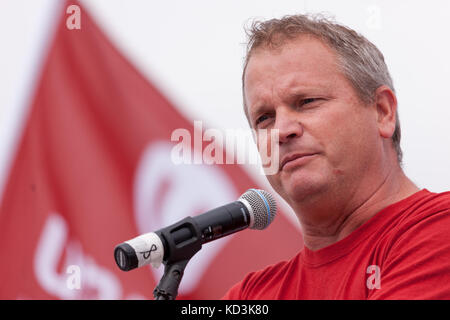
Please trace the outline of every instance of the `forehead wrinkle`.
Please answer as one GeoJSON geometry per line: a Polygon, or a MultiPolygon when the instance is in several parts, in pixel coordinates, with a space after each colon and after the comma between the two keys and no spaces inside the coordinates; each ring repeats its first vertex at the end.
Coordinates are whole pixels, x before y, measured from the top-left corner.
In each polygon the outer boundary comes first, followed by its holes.
{"type": "Polygon", "coordinates": [[[254,104],[250,105],[250,116],[252,116],[270,108],[270,106],[279,103],[285,103],[290,101],[294,97],[301,95],[305,95],[313,90],[318,90],[316,89],[321,88],[328,87],[321,84],[308,82],[306,83],[302,83],[298,81],[299,76],[293,75],[295,76],[291,76],[280,84],[277,84],[272,81],[270,87],[270,95],[266,95],[269,90],[264,89],[264,84],[260,84],[257,88],[254,89],[253,97],[258,97],[258,100],[254,104]],[[285,82],[288,85],[284,85],[285,82]]]}
{"type": "MultiPolygon", "coordinates": [[[[285,81],[286,85],[283,83],[281,83],[275,93],[279,102],[282,103],[291,103],[292,99],[301,96],[305,96],[311,94],[315,94],[319,91],[323,91],[327,86],[319,82],[312,82],[307,80],[305,81],[297,81],[301,78],[306,78],[303,76],[300,77],[295,75],[285,81]]],[[[271,94],[274,96],[274,93],[271,94]]]]}
{"type": "MultiPolygon", "coordinates": [[[[313,57],[313,61],[321,60],[318,65],[309,61],[294,59],[282,62],[281,69],[279,64],[273,64],[268,62],[272,57],[276,57],[285,54],[291,55],[290,51],[295,50],[300,52],[295,56],[302,55],[303,50],[297,41],[292,41],[283,46],[280,50],[275,52],[266,48],[253,53],[252,58],[248,60],[247,70],[244,81],[247,82],[245,86],[246,90],[245,96],[248,103],[247,110],[250,108],[253,112],[249,112],[249,115],[259,111],[265,106],[275,103],[279,100],[285,102],[294,95],[298,96],[305,91],[311,92],[324,89],[326,90],[333,86],[329,83],[331,74],[334,68],[326,68],[330,66],[330,57],[326,56],[324,52],[319,52],[318,56],[313,57]],[[257,62],[259,67],[255,69],[253,65],[257,62]],[[258,99],[255,103],[251,104],[251,100],[258,99]],[[252,94],[250,94],[250,88],[252,88],[252,94]],[[249,81],[253,82],[251,86],[249,81]]],[[[331,59],[335,58],[333,54],[331,59]]],[[[323,44],[318,44],[323,47],[323,44]]]]}

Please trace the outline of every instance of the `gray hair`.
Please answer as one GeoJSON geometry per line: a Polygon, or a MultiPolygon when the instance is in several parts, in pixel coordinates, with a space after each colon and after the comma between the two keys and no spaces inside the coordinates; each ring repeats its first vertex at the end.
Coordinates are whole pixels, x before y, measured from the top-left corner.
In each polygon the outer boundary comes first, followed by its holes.
{"type": "MultiPolygon", "coordinates": [[[[254,21],[246,31],[248,39],[246,54],[242,78],[242,87],[244,98],[244,110],[248,119],[248,114],[245,101],[245,94],[244,79],[247,66],[250,58],[255,49],[262,47],[272,49],[280,47],[288,40],[294,39],[302,35],[308,35],[313,36],[323,41],[337,53],[339,67],[355,89],[361,101],[367,104],[374,102],[375,92],[381,85],[386,85],[395,93],[394,85],[383,56],[376,46],[364,37],[353,30],[319,14],[311,15],[300,14],[285,16],[280,19],[273,19],[266,21],[254,21]]],[[[394,147],[397,153],[398,163],[402,163],[402,151],[400,146],[401,130],[397,111],[395,129],[392,139],[394,147]]]]}

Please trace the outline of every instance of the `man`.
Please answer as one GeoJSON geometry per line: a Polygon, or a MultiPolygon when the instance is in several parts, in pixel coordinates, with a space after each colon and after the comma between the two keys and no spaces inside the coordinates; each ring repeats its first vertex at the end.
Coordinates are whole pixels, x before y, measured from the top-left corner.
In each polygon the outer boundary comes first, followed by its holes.
{"type": "Polygon", "coordinates": [[[267,177],[274,190],[281,195],[294,210],[301,224],[304,243],[304,249],[291,259],[249,274],[225,295],[223,299],[450,299],[450,192],[438,194],[417,187],[404,173],[401,166],[400,132],[395,91],[382,54],[372,43],[354,31],[324,18],[298,15],[254,23],[250,31],[247,55],[243,75],[244,109],[252,129],[279,130],[279,146],[280,168],[278,172],[267,177]]]}

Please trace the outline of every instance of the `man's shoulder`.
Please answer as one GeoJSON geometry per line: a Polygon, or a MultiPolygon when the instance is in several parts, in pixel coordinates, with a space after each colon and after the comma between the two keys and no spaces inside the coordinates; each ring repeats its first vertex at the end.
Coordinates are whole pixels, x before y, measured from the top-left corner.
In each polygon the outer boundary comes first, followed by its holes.
{"type": "Polygon", "coordinates": [[[450,192],[443,192],[439,193],[431,192],[426,189],[421,190],[416,198],[405,211],[409,213],[405,215],[406,221],[411,220],[411,221],[420,220],[431,218],[436,215],[444,214],[444,218],[448,216],[447,213],[450,213],[450,192]]]}
{"type": "Polygon", "coordinates": [[[292,267],[292,265],[296,264],[297,263],[298,255],[297,255],[292,258],[288,260],[284,260],[274,264],[265,267],[259,270],[255,271],[251,273],[254,278],[266,280],[275,279],[282,277],[286,270],[292,267]]]}
{"type": "Polygon", "coordinates": [[[280,284],[284,282],[284,278],[287,275],[292,275],[291,269],[295,269],[298,263],[300,252],[297,255],[290,259],[279,262],[249,273],[245,276],[243,280],[236,284],[227,294],[223,299],[241,299],[250,300],[271,299],[274,295],[273,291],[277,291],[280,284]]]}
{"type": "Polygon", "coordinates": [[[426,189],[423,189],[425,196],[425,203],[428,203],[438,207],[441,207],[445,209],[450,209],[450,191],[440,192],[441,193],[431,192],[426,189]]]}
{"type": "Polygon", "coordinates": [[[448,299],[450,292],[448,285],[443,285],[449,281],[450,259],[450,209],[450,192],[433,193],[423,189],[418,196],[407,204],[400,206],[404,211],[397,214],[392,227],[385,228],[383,237],[380,237],[380,243],[386,244],[381,252],[384,258],[376,263],[381,267],[382,277],[381,289],[370,293],[370,299],[448,299]]]}
{"type": "Polygon", "coordinates": [[[450,212],[450,192],[443,192],[439,193],[431,192],[427,189],[423,189],[409,197],[391,205],[382,211],[384,216],[387,216],[385,214],[393,219],[395,225],[414,224],[425,219],[431,218],[432,216],[450,212]]]}
{"type": "Polygon", "coordinates": [[[449,239],[450,219],[450,192],[434,193],[427,190],[423,189],[417,197],[407,205],[403,206],[402,210],[396,215],[396,219],[392,228],[388,228],[390,236],[388,238],[393,245],[393,248],[402,251],[408,251],[412,246],[416,248],[420,246],[431,248],[432,247],[448,249],[446,243],[449,239]]]}

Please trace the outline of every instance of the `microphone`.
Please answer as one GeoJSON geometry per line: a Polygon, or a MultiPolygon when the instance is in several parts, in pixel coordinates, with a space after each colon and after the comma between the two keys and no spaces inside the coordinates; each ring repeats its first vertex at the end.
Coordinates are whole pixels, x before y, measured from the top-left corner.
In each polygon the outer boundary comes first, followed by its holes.
{"type": "Polygon", "coordinates": [[[203,244],[229,235],[247,228],[259,230],[263,230],[274,220],[277,208],[275,200],[271,194],[264,190],[254,189],[249,189],[236,201],[214,209],[194,217],[188,217],[170,226],[154,232],[147,233],[117,245],[114,250],[115,261],[121,270],[127,271],[150,264],[157,269],[162,263],[167,264],[190,259],[200,249],[203,244]]]}

